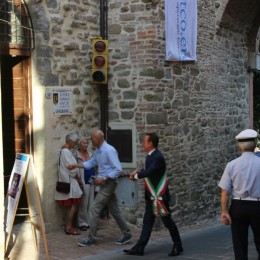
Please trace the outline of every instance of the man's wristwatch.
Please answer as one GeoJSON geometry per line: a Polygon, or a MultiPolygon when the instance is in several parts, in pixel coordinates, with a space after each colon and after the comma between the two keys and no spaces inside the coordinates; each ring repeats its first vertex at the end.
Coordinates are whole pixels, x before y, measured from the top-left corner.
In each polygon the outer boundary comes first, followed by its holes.
{"type": "Polygon", "coordinates": [[[103,178],[104,182],[106,182],[109,178],[110,177],[106,176],[103,178]]]}

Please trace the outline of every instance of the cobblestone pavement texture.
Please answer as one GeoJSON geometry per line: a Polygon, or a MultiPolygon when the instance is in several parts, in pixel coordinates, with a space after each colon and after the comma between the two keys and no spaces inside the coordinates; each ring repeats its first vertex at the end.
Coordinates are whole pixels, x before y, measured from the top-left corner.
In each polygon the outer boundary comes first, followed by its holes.
{"type": "MultiPolygon", "coordinates": [[[[61,259],[66,260],[78,259],[79,260],[129,260],[141,258],[136,256],[125,256],[122,249],[130,249],[140,236],[140,229],[134,225],[130,225],[133,236],[132,240],[128,244],[122,245],[117,245],[113,242],[121,237],[121,233],[114,220],[100,220],[97,243],[95,246],[87,247],[81,247],[77,246],[77,241],[81,238],[87,237],[89,231],[83,232],[78,236],[66,235],[61,226],[59,230],[46,234],[49,256],[51,260],[61,259]]],[[[220,220],[190,227],[181,228],[180,231],[183,242],[184,250],[183,254],[173,259],[184,260],[182,259],[201,260],[233,260],[234,257],[230,232],[230,227],[222,225],[220,220]]],[[[14,260],[41,260],[46,258],[42,237],[38,233],[39,253],[36,252],[31,231],[30,223],[26,222],[15,226],[14,225],[5,259],[14,260]]],[[[147,259],[151,260],[158,259],[169,259],[168,254],[172,247],[172,243],[167,230],[163,228],[158,231],[154,230],[152,233],[151,238],[145,250],[145,255],[141,257],[143,260],[147,259]]],[[[251,232],[250,231],[249,242],[249,260],[257,260],[257,254],[255,249],[251,232]]]]}

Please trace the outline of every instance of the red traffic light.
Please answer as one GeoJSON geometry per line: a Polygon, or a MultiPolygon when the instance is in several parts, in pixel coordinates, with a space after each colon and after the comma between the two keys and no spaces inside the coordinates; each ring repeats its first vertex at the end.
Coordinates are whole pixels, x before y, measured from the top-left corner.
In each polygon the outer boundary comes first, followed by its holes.
{"type": "Polygon", "coordinates": [[[105,51],[107,46],[106,45],[104,41],[98,41],[94,44],[94,48],[97,52],[101,52],[100,53],[105,51]]]}
{"type": "Polygon", "coordinates": [[[94,59],[94,63],[96,67],[101,67],[105,65],[106,61],[104,57],[102,56],[95,56],[94,59]]]}
{"type": "Polygon", "coordinates": [[[93,83],[103,84],[107,84],[108,74],[108,40],[103,40],[100,36],[99,38],[93,39],[92,42],[92,80],[93,83]]]}

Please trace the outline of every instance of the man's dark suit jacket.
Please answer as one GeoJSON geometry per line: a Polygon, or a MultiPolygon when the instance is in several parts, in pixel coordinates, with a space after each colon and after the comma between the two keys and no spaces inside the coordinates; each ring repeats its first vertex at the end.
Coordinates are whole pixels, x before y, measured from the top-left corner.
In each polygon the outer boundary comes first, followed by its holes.
{"type": "MultiPolygon", "coordinates": [[[[166,170],[166,165],[164,157],[161,152],[157,149],[155,149],[152,153],[152,154],[147,156],[145,163],[145,169],[140,170],[138,173],[138,179],[149,177],[155,189],[156,189],[160,181],[166,170]]],[[[165,194],[161,195],[164,201],[168,201],[170,200],[170,196],[168,186],[167,184],[167,188],[165,194]]],[[[146,200],[150,200],[151,195],[146,189],[145,191],[145,198],[146,200]]]]}

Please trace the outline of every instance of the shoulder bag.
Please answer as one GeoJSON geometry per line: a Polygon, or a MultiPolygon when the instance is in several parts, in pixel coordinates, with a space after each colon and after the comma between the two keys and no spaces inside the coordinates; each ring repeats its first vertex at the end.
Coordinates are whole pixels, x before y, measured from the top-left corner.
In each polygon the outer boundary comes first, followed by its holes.
{"type": "Polygon", "coordinates": [[[68,194],[70,191],[70,181],[69,183],[65,182],[60,182],[59,179],[60,162],[60,160],[61,153],[60,151],[59,162],[58,178],[58,179],[56,183],[56,191],[61,193],[68,194]]]}

